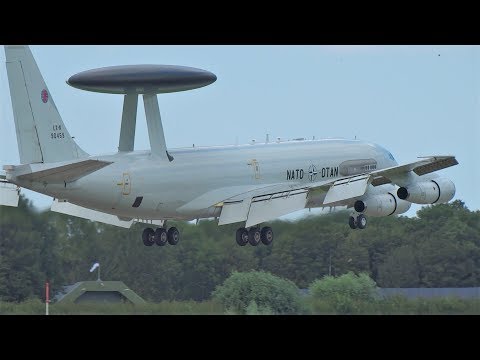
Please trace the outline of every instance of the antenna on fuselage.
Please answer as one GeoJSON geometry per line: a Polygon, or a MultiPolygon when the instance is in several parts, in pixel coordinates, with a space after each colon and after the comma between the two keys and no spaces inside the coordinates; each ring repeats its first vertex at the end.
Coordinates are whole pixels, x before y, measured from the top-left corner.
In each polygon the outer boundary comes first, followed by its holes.
{"type": "Polygon", "coordinates": [[[143,95],[144,104],[151,151],[151,155],[170,162],[175,159],[168,153],[158,103],[157,94],[190,90],[206,86],[216,81],[216,76],[212,73],[204,70],[183,66],[161,65],[128,65],[124,66],[115,66],[85,71],[72,76],[67,82],[71,86],[84,90],[103,93],[124,94],[124,101],[118,152],[126,152],[133,151],[138,100],[138,95],[143,95]]]}

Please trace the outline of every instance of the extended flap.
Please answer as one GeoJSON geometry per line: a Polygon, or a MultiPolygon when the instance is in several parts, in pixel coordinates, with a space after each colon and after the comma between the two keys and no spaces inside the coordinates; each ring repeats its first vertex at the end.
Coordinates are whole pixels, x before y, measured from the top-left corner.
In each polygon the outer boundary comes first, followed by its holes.
{"type": "Polygon", "coordinates": [[[339,180],[333,183],[325,197],[324,204],[328,204],[333,203],[344,200],[357,197],[364,195],[367,188],[368,183],[370,176],[368,175],[363,175],[345,179],[339,180]]]}
{"type": "Polygon", "coordinates": [[[305,208],[306,201],[308,190],[298,190],[270,195],[262,196],[254,198],[251,203],[247,221],[245,226],[249,227],[263,222],[272,220],[276,218],[305,208]]]}
{"type": "Polygon", "coordinates": [[[222,211],[219,219],[218,226],[233,223],[246,221],[250,207],[251,199],[245,199],[242,201],[238,201],[229,203],[225,202],[222,208],[222,211]]]}

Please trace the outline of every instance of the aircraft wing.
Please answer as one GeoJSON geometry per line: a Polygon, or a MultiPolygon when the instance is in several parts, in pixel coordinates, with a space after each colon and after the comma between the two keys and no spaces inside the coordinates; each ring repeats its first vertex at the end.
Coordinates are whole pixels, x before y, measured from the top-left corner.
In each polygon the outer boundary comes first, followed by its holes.
{"type": "Polygon", "coordinates": [[[410,180],[411,171],[419,176],[434,172],[452,166],[459,164],[454,156],[432,156],[422,158],[418,161],[362,174],[339,179],[327,185],[323,184],[318,185],[314,184],[308,188],[313,189],[321,188],[328,191],[323,204],[327,205],[343,201],[357,197],[362,196],[366,190],[369,183],[375,186],[391,183],[402,186],[407,184],[410,180]]]}
{"type": "MultiPolygon", "coordinates": [[[[223,225],[233,223],[246,221],[246,227],[250,227],[259,223],[271,220],[283,215],[296,211],[304,209],[307,201],[307,197],[309,190],[305,185],[299,186],[298,184],[284,183],[279,183],[268,186],[259,185],[252,189],[243,193],[233,196],[214,205],[222,208],[218,225],[223,225]]],[[[325,185],[332,181],[324,181],[316,184],[325,185]]]]}
{"type": "Polygon", "coordinates": [[[327,192],[328,203],[336,203],[348,199],[361,196],[365,193],[370,176],[365,174],[337,179],[336,181],[328,180],[321,181],[308,184],[290,184],[281,183],[272,185],[267,187],[263,186],[258,188],[233,197],[216,204],[216,206],[221,206],[222,210],[219,219],[219,225],[223,225],[238,222],[246,221],[246,228],[305,208],[309,193],[313,191],[320,191],[327,192]]]}
{"type": "Polygon", "coordinates": [[[281,183],[268,186],[263,185],[229,198],[215,205],[223,208],[219,218],[219,225],[246,221],[246,228],[305,208],[309,193],[316,191],[326,192],[324,205],[329,206],[349,203],[350,200],[364,195],[369,184],[376,186],[384,184],[401,182],[408,178],[409,173],[413,172],[420,176],[459,164],[454,156],[431,156],[415,162],[362,174],[355,175],[334,180],[328,180],[303,184],[291,184],[281,183]]]}
{"type": "Polygon", "coordinates": [[[395,182],[395,178],[401,177],[411,171],[413,171],[416,175],[420,176],[459,164],[454,156],[432,156],[430,157],[422,157],[421,160],[411,163],[375,171],[370,173],[374,178],[371,185],[377,186],[384,183],[395,182]]]}

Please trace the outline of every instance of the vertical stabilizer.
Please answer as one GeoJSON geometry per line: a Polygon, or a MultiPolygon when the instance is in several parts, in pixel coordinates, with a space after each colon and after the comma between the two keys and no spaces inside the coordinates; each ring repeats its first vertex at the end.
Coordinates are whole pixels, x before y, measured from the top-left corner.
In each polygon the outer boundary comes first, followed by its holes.
{"type": "Polygon", "coordinates": [[[65,161],[88,157],[86,153],[74,142],[64,124],[47,87],[28,46],[19,46],[5,45],[6,64],[18,144],[20,159],[21,164],[65,161]]]}

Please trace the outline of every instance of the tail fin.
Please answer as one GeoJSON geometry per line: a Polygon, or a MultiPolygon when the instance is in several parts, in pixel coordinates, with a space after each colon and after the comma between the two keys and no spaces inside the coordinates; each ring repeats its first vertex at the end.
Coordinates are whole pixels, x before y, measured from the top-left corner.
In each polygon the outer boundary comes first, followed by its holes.
{"type": "Polygon", "coordinates": [[[21,164],[38,163],[44,163],[73,160],[89,156],[74,142],[64,124],[30,50],[28,46],[5,46],[6,64],[15,123],[20,159],[21,164]]]}

